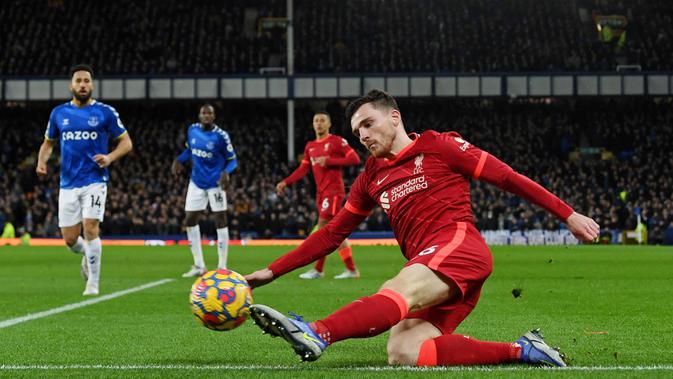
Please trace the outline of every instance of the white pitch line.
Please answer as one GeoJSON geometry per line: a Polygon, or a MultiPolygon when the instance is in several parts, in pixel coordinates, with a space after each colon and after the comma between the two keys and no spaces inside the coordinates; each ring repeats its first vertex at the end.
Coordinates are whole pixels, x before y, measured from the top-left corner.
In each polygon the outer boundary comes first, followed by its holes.
{"type": "Polygon", "coordinates": [[[0,371],[17,370],[136,370],[239,370],[244,371],[267,370],[292,371],[360,371],[381,372],[388,371],[429,372],[436,371],[459,372],[473,371],[478,372],[519,371],[551,371],[555,372],[572,371],[583,371],[587,372],[598,371],[608,372],[613,371],[629,372],[634,371],[673,371],[673,365],[631,366],[573,366],[562,368],[549,368],[512,366],[490,367],[477,366],[469,367],[460,366],[454,367],[437,367],[381,366],[339,367],[304,366],[262,365],[0,365],[0,371]]]}
{"type": "Polygon", "coordinates": [[[163,279],[158,281],[149,283],[139,286],[105,295],[80,302],[71,304],[41,312],[29,314],[21,317],[5,320],[0,322],[0,329],[8,327],[25,322],[42,318],[80,308],[126,295],[132,293],[140,291],[174,281],[174,279],[163,279]]]}

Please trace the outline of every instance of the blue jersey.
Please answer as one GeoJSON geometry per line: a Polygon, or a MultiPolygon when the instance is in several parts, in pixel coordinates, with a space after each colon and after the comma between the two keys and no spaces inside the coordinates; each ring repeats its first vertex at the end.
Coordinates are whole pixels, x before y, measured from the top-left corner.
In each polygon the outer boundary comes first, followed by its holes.
{"type": "Polygon", "coordinates": [[[192,164],[191,181],[198,187],[202,189],[207,189],[217,187],[222,172],[231,173],[237,166],[236,154],[230,140],[228,133],[215,125],[212,130],[208,131],[204,130],[199,123],[194,123],[188,128],[187,137],[187,147],[177,159],[182,164],[191,158],[192,164]]]}
{"type": "Polygon", "coordinates": [[[117,139],[127,132],[116,110],[110,106],[94,100],[92,103],[80,108],[70,102],[58,106],[51,112],[45,136],[49,140],[60,140],[61,148],[61,164],[60,187],[65,189],[78,188],[94,183],[109,181],[108,168],[100,168],[93,158],[96,154],[107,154],[109,138],[117,139]]]}

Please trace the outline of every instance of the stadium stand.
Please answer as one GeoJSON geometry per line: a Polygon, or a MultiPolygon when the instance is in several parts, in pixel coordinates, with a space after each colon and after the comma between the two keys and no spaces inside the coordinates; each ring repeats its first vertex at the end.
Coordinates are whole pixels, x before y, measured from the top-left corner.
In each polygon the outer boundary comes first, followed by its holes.
{"type": "MultiPolygon", "coordinates": [[[[632,65],[644,70],[669,70],[673,68],[673,40],[669,31],[673,4],[664,0],[628,0],[617,2],[581,0],[485,0],[463,1],[426,0],[421,8],[414,0],[381,1],[337,0],[312,1],[295,0],[295,71],[306,73],[399,72],[458,72],[614,70],[620,65],[632,65]],[[600,14],[626,18],[623,30],[613,28],[598,32],[595,16],[600,14]]],[[[158,8],[149,0],[102,3],[79,0],[27,0],[0,8],[0,34],[10,37],[0,39],[0,50],[10,53],[0,56],[0,73],[4,75],[63,75],[72,63],[71,56],[95,66],[99,75],[256,73],[266,66],[286,66],[284,33],[260,28],[262,19],[285,16],[285,1],[261,0],[239,2],[200,1],[197,6],[176,0],[165,1],[158,8]],[[88,23],[70,22],[73,11],[88,23]]]]}
{"type": "Polygon", "coordinates": [[[4,75],[62,75],[68,72],[74,56],[93,65],[99,75],[122,74],[149,74],[256,73],[259,68],[267,65],[272,55],[285,54],[285,42],[273,38],[267,33],[257,34],[257,19],[285,14],[285,2],[273,0],[237,2],[201,1],[197,4],[176,0],[162,1],[161,6],[149,0],[140,1],[124,0],[112,2],[93,2],[81,0],[13,1],[11,6],[0,7],[0,34],[11,37],[0,40],[0,50],[7,52],[0,59],[0,72],[4,75]],[[78,21],[72,19],[75,13],[78,21]]]}
{"type": "MultiPolygon", "coordinates": [[[[621,231],[635,229],[638,211],[643,224],[647,226],[649,243],[662,243],[673,228],[673,156],[669,141],[673,140],[673,103],[671,99],[630,98],[626,99],[428,100],[401,100],[400,105],[408,130],[420,132],[426,129],[457,130],[469,141],[489,151],[559,195],[580,211],[596,219],[603,228],[602,235],[606,243],[614,240],[621,231]]],[[[170,163],[183,147],[186,127],[195,120],[199,102],[124,103],[115,104],[134,139],[135,148],[130,156],[112,165],[110,190],[103,232],[107,235],[130,234],[180,234],[188,176],[174,177],[169,172],[170,163]]],[[[312,181],[304,177],[303,184],[291,187],[286,198],[278,198],[274,191],[274,184],[295,167],[284,164],[286,132],[284,127],[285,105],[279,102],[240,102],[236,103],[215,103],[220,124],[230,133],[241,165],[232,176],[232,186],[229,194],[232,239],[250,236],[263,238],[306,235],[315,216],[312,181]]],[[[46,182],[39,182],[34,173],[36,154],[52,104],[14,103],[2,106],[4,127],[0,129],[0,212],[18,228],[31,231],[34,236],[57,236],[57,201],[58,181],[55,160],[50,165],[51,174],[46,182]]],[[[473,201],[477,225],[484,230],[502,229],[519,230],[544,229],[556,230],[561,226],[558,221],[540,209],[483,183],[473,183],[473,201]]],[[[297,115],[297,147],[314,136],[309,122],[314,111],[306,103],[299,105],[297,115]]],[[[341,103],[333,102],[326,106],[334,116],[333,132],[347,137],[363,158],[367,155],[349,134],[348,125],[343,122],[341,103]]],[[[363,231],[389,230],[387,217],[378,209],[359,229],[363,231]]],[[[359,167],[346,171],[347,185],[357,175],[359,167]]],[[[203,224],[204,234],[215,235],[212,222],[203,224]]]]}

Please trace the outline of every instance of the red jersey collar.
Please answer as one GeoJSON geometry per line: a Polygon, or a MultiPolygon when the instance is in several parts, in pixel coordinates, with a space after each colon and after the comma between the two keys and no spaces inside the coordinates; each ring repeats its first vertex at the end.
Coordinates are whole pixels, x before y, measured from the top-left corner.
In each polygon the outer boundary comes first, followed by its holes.
{"type": "Polygon", "coordinates": [[[384,161],[389,164],[393,164],[406,154],[409,150],[411,150],[417,141],[420,136],[419,134],[413,132],[409,134],[408,135],[412,141],[411,143],[404,148],[397,154],[396,154],[394,158],[390,159],[384,158],[384,161]]]}
{"type": "Polygon", "coordinates": [[[315,141],[318,142],[322,141],[330,137],[331,135],[330,133],[326,133],[328,134],[322,138],[318,138],[316,137],[315,141]]]}

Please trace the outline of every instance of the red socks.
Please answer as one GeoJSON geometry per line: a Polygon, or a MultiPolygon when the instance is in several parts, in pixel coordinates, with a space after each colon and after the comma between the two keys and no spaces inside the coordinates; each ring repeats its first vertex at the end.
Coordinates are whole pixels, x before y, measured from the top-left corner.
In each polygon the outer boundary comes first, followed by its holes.
{"type": "Polygon", "coordinates": [[[352,250],[350,246],[349,246],[342,249],[338,250],[338,252],[347,269],[351,271],[355,271],[356,269],[354,261],[352,255],[352,250]]]}
{"type": "Polygon", "coordinates": [[[315,268],[318,272],[322,273],[324,270],[324,266],[326,259],[324,256],[323,258],[321,258],[316,261],[315,268]]]}
{"type": "MultiPolygon", "coordinates": [[[[352,250],[350,246],[342,249],[338,250],[338,252],[347,269],[351,271],[355,271],[356,267],[352,255],[352,250]]],[[[315,265],[315,269],[319,272],[323,273],[326,258],[324,257],[317,260],[315,265]]]]}
{"type": "MultiPolygon", "coordinates": [[[[405,299],[398,293],[389,289],[384,289],[373,295],[357,300],[343,307],[324,319],[315,322],[310,326],[329,344],[349,338],[363,338],[375,336],[389,329],[405,318],[408,312],[408,306],[405,299]]],[[[517,344],[480,341],[469,337],[457,334],[450,334],[427,340],[421,345],[417,362],[417,366],[438,366],[473,365],[496,364],[519,361],[521,349],[517,344]]]]}
{"type": "Polygon", "coordinates": [[[406,317],[408,310],[408,306],[405,300],[400,294],[388,289],[384,289],[373,295],[357,300],[341,308],[323,320],[319,320],[312,324],[313,329],[327,342],[331,343],[349,338],[364,338],[374,336],[386,331],[406,317]]]}
{"type": "Polygon", "coordinates": [[[426,340],[421,346],[417,363],[418,366],[434,366],[477,365],[496,364],[512,362],[519,362],[521,348],[517,344],[509,343],[489,342],[481,341],[465,336],[457,334],[451,335],[443,335],[433,339],[426,340]]]}

